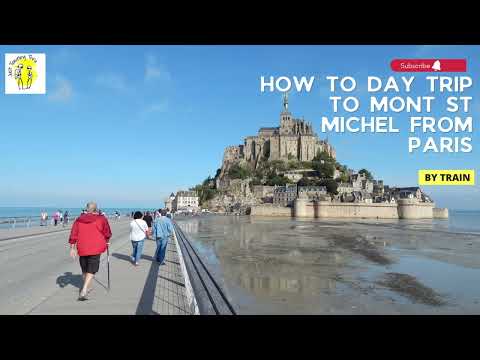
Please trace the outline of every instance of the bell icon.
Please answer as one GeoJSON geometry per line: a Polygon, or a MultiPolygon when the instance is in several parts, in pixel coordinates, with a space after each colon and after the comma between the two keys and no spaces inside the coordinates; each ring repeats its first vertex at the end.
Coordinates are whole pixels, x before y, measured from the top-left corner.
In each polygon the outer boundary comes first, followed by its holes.
{"type": "Polygon", "coordinates": [[[441,64],[439,60],[436,60],[432,66],[432,69],[435,71],[440,71],[441,69],[441,64]]]}

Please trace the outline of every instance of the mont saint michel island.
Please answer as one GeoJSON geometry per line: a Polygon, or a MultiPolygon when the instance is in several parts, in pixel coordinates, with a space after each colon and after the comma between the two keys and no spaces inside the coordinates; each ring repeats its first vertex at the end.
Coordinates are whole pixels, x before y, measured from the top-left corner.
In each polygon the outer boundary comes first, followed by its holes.
{"type": "MultiPolygon", "coordinates": [[[[193,207],[207,209],[212,212],[245,214],[255,216],[275,216],[315,218],[418,219],[448,218],[448,209],[436,208],[433,199],[418,186],[400,187],[385,184],[383,180],[374,178],[370,171],[365,168],[356,171],[341,163],[337,158],[334,146],[315,133],[311,122],[295,117],[289,109],[288,94],[284,94],[282,107],[279,117],[279,127],[261,127],[256,135],[245,137],[242,144],[229,146],[225,149],[221,166],[213,178],[209,177],[202,183],[190,189],[190,195],[198,200],[193,207]]],[[[171,205],[175,198],[173,193],[167,201],[171,205]]],[[[184,191],[179,194],[185,196],[184,191]]]]}

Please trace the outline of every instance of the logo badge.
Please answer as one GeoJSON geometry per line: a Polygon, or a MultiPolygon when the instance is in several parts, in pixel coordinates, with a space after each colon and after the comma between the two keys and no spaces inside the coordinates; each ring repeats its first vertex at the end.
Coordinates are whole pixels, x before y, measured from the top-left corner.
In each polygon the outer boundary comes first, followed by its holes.
{"type": "Polygon", "coordinates": [[[5,94],[46,94],[46,55],[39,53],[27,53],[21,54],[7,53],[5,56],[5,94]]]}

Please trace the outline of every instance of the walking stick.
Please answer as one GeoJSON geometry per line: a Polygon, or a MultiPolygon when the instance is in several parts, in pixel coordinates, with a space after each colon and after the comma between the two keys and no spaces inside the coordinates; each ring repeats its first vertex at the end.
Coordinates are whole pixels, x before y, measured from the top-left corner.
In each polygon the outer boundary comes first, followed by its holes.
{"type": "Polygon", "coordinates": [[[107,245],[107,270],[108,286],[108,291],[110,291],[110,260],[109,249],[109,245],[107,245]]]}

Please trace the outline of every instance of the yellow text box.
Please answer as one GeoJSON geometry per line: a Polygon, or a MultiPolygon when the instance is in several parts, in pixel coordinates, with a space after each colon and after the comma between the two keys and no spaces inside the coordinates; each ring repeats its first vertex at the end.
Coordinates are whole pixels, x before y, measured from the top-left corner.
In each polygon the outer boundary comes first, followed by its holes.
{"type": "Polygon", "coordinates": [[[418,170],[418,179],[419,185],[475,185],[475,171],[471,169],[465,170],[448,170],[418,170]]]}

